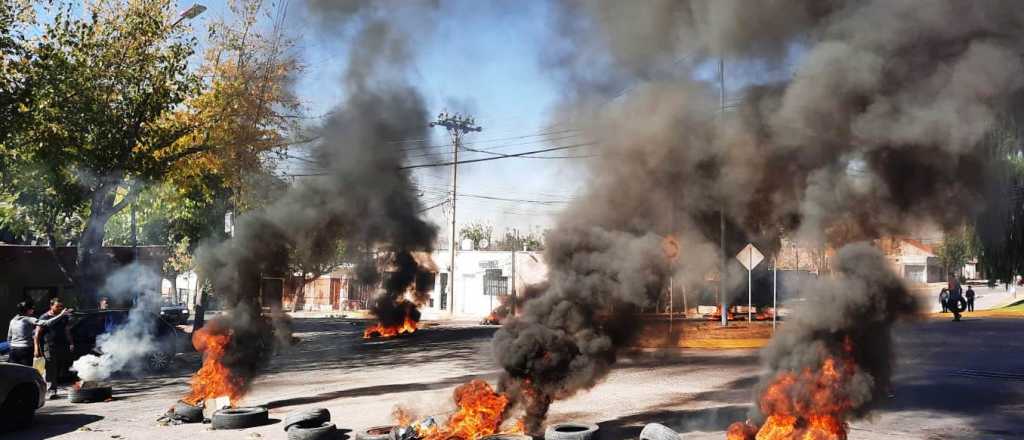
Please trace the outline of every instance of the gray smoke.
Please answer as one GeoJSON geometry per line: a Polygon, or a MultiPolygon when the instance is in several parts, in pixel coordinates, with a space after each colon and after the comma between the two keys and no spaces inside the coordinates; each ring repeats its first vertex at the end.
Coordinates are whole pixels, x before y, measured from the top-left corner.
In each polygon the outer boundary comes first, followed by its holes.
{"type": "MultiPolygon", "coordinates": [[[[99,355],[88,354],[76,360],[71,367],[82,381],[100,381],[108,379],[114,373],[128,371],[138,371],[145,356],[161,348],[156,338],[156,328],[161,301],[160,293],[155,290],[161,286],[162,278],[156,271],[149,267],[133,263],[116,270],[107,278],[100,291],[102,295],[109,297],[114,303],[131,303],[132,305],[126,320],[110,333],[102,333],[97,337],[96,346],[99,355]]],[[[99,320],[78,324],[100,326],[104,325],[104,321],[99,320]]]]}
{"type": "MultiPolygon", "coordinates": [[[[638,4],[609,0],[561,3],[557,20],[563,33],[546,55],[569,85],[556,123],[576,127],[596,142],[588,193],[566,211],[550,237],[551,286],[544,295],[528,304],[523,317],[508,321],[495,337],[497,361],[507,370],[506,387],[516,395],[524,387],[531,428],[536,430],[550,402],[600,382],[631,332],[610,318],[625,308],[650,305],[671,271],[659,256],[657,237],[674,232],[684,245],[677,276],[685,285],[698,285],[718,264],[718,216],[724,214],[728,230],[725,252],[730,257],[748,241],[771,253],[784,233],[803,242],[840,246],[903,231],[922,220],[952,227],[976,209],[962,204],[983,194],[986,162],[978,144],[1024,84],[1024,12],[1016,1],[956,1],[844,0],[825,1],[659,0],[638,4]],[[719,116],[718,83],[699,80],[714,75],[719,56],[732,71],[771,80],[729,90],[729,110],[719,116]]],[[[903,304],[904,298],[879,256],[849,249],[840,254],[841,281],[885,290],[869,298],[903,304]]],[[[887,381],[889,327],[869,322],[834,329],[855,338],[865,332],[864,368],[877,384],[887,381]]],[[[816,326],[787,326],[778,337],[790,346],[826,344],[834,337],[802,329],[816,326]]],[[[836,316],[841,310],[862,316],[855,302],[816,302],[815,316],[836,316]]],[[[767,358],[780,369],[805,364],[806,356],[777,350],[767,358]]],[[[890,322],[913,308],[907,304],[880,309],[882,322],[890,322]]],[[[838,284],[807,290],[805,295],[840,295],[838,284]]],[[[726,272],[727,288],[743,284],[726,272]]],[[[841,295],[855,296],[866,288],[854,286],[841,295]]]]}
{"type": "MultiPolygon", "coordinates": [[[[234,334],[224,359],[225,365],[246,382],[250,381],[269,360],[271,349],[265,342],[272,328],[261,315],[259,283],[262,275],[286,273],[289,257],[299,255],[307,264],[321,264],[333,260],[341,243],[350,251],[369,251],[379,245],[388,246],[391,252],[402,255],[415,251],[430,251],[437,230],[420,217],[421,206],[407,174],[400,169],[411,149],[395,139],[426,139],[428,115],[418,92],[404,81],[406,36],[402,30],[372,14],[359,21],[338,22],[337,26],[353,26],[358,32],[348,47],[348,67],[343,79],[346,100],[330,112],[323,124],[313,130],[319,139],[307,154],[317,175],[295,181],[279,198],[263,208],[239,216],[233,237],[221,243],[204,245],[198,250],[199,272],[210,281],[215,292],[232,311],[224,322],[217,323],[217,328],[234,334]]],[[[286,325],[274,329],[278,342],[288,338],[286,325]]],[[[334,2],[314,2],[306,6],[330,5],[334,2]]]]}

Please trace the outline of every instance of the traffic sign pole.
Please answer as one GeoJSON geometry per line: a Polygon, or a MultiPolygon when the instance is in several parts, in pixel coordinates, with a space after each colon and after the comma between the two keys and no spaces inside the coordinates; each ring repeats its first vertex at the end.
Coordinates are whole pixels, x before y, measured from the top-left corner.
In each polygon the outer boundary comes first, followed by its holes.
{"type": "Polygon", "coordinates": [[[749,251],[748,256],[749,265],[748,263],[748,323],[752,322],[752,309],[751,311],[752,303],[752,279],[753,253],[749,251]]]}

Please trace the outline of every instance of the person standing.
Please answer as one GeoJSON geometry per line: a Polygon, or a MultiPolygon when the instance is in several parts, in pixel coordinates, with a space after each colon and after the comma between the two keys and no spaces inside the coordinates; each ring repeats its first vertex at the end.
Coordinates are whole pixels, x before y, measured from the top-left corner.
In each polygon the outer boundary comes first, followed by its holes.
{"type": "Polygon", "coordinates": [[[948,293],[947,307],[954,315],[953,321],[961,321],[961,313],[964,308],[964,301],[961,287],[957,279],[951,274],[948,283],[948,293]]]}
{"type": "MultiPolygon", "coordinates": [[[[67,320],[45,327],[37,327],[34,338],[35,342],[35,357],[45,356],[46,362],[45,374],[50,394],[49,398],[54,399],[58,397],[59,380],[69,369],[74,346],[67,320]],[[44,349],[41,353],[40,348],[44,349]]],[[[39,319],[49,319],[62,314],[65,308],[63,302],[58,298],[53,298],[48,312],[43,314],[39,319]]]]}
{"type": "Polygon", "coordinates": [[[39,319],[34,317],[34,307],[31,303],[23,301],[17,304],[17,314],[10,320],[7,338],[11,348],[9,362],[15,363],[27,366],[32,366],[33,356],[35,352],[34,333],[36,326],[49,327],[67,317],[71,310],[66,310],[56,317],[49,319],[39,319]]]}
{"type": "Polygon", "coordinates": [[[970,285],[965,293],[965,295],[967,306],[967,311],[973,312],[974,310],[975,292],[971,286],[970,285]]]}
{"type": "Polygon", "coordinates": [[[949,291],[947,288],[943,288],[940,292],[939,297],[940,305],[941,303],[942,313],[947,313],[949,310],[949,291]]]}

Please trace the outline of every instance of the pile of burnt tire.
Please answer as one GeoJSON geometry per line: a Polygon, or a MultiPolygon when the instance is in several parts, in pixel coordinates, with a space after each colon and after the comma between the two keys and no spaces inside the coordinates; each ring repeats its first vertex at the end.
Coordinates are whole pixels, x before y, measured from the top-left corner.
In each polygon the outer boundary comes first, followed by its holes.
{"type": "Polygon", "coordinates": [[[331,416],[328,410],[324,408],[311,408],[292,412],[286,416],[284,423],[284,430],[286,431],[288,440],[335,440],[339,438],[339,433],[335,425],[330,422],[331,416]]]}

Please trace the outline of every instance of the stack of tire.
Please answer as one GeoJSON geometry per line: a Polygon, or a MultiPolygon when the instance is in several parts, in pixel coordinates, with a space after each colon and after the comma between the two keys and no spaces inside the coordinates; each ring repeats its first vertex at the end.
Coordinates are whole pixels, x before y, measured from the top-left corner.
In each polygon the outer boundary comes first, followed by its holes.
{"type": "Polygon", "coordinates": [[[324,408],[312,408],[292,412],[285,417],[284,430],[286,431],[288,440],[336,440],[338,437],[338,432],[335,424],[330,423],[330,414],[328,410],[324,408]]]}

